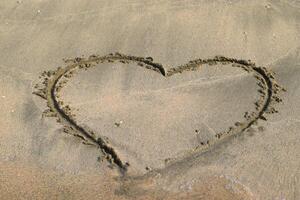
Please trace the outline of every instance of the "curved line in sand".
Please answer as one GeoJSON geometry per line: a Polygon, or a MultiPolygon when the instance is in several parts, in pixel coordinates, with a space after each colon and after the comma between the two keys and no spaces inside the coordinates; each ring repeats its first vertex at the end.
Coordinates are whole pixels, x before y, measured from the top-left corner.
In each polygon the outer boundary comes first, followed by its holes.
{"type": "MultiPolygon", "coordinates": [[[[243,132],[260,119],[265,119],[264,114],[268,110],[274,95],[278,93],[278,91],[282,89],[274,80],[273,74],[264,67],[258,67],[253,63],[249,61],[241,60],[220,56],[210,59],[199,59],[191,61],[187,64],[171,68],[166,72],[162,64],[152,62],[152,58],[147,58],[125,55],[118,53],[100,57],[94,55],[87,58],[89,59],[77,58],[65,62],[72,62],[72,63],[63,68],[59,68],[55,71],[44,72],[43,75],[46,76],[44,80],[45,88],[33,93],[39,96],[46,99],[49,109],[47,112],[56,117],[58,121],[64,125],[65,132],[73,132],[71,134],[79,137],[100,148],[106,156],[109,161],[117,165],[122,173],[126,172],[128,165],[121,160],[114,148],[109,145],[106,140],[100,137],[96,138],[94,132],[79,125],[71,115],[60,103],[57,99],[57,95],[59,91],[63,86],[59,84],[61,78],[66,76],[76,68],[83,69],[81,68],[87,69],[99,63],[119,61],[122,63],[128,63],[133,62],[142,67],[150,69],[162,74],[163,76],[168,77],[185,71],[198,70],[200,66],[205,64],[212,65],[221,64],[225,65],[230,64],[234,67],[239,67],[248,72],[253,72],[254,76],[257,80],[257,84],[261,87],[261,99],[255,103],[256,107],[256,111],[246,117],[246,121],[237,124],[233,127],[229,127],[227,131],[222,133],[218,133],[215,135],[216,139],[202,144],[192,151],[183,157],[188,157],[196,154],[198,155],[206,151],[211,147],[221,142],[225,139],[243,132]]],[[[279,102],[282,100],[275,95],[275,101],[279,102]]],[[[180,158],[175,158],[175,160],[180,160],[180,158]]]]}

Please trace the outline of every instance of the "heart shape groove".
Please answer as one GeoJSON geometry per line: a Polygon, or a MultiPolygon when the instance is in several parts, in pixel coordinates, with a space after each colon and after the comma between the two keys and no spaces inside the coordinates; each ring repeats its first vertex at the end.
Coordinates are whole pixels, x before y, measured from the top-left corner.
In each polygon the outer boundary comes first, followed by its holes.
{"type": "MultiPolygon", "coordinates": [[[[248,129],[260,119],[266,120],[265,114],[275,113],[279,112],[273,106],[282,101],[278,95],[280,91],[286,90],[277,84],[274,77],[274,73],[264,67],[259,67],[250,61],[234,59],[221,56],[217,56],[211,59],[196,59],[184,65],[173,67],[166,71],[163,65],[154,62],[150,56],[146,58],[126,55],[118,53],[103,56],[99,56],[93,55],[86,59],[82,58],[78,58],[65,60],[66,66],[60,67],[53,71],[44,71],[40,77],[42,81],[36,85],[33,93],[41,97],[47,101],[48,109],[44,111],[43,116],[56,117],[57,121],[63,125],[64,132],[81,138],[85,144],[90,144],[99,147],[106,156],[107,160],[113,164],[117,165],[124,173],[128,169],[129,163],[123,161],[114,147],[110,145],[105,137],[97,135],[90,128],[80,125],[72,113],[69,105],[64,105],[64,102],[60,100],[60,92],[70,78],[75,74],[76,70],[82,69],[86,70],[95,66],[100,63],[111,63],[117,61],[124,64],[134,63],[141,67],[158,72],[165,77],[167,77],[187,71],[197,71],[201,65],[209,65],[213,66],[218,64],[225,65],[230,65],[236,68],[240,68],[253,75],[259,88],[258,93],[260,96],[259,100],[255,101],[255,111],[249,111],[244,114],[244,118],[241,122],[237,122],[232,126],[228,127],[226,131],[215,133],[214,138],[202,142],[195,148],[184,154],[183,158],[204,152],[216,144],[221,142],[226,138],[234,137],[248,129]]],[[[174,158],[175,160],[181,158],[174,158]]]]}

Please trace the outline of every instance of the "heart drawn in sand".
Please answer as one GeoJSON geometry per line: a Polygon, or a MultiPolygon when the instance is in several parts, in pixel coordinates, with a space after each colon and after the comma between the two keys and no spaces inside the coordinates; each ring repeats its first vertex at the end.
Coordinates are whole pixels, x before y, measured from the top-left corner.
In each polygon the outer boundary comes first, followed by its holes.
{"type": "MultiPolygon", "coordinates": [[[[80,138],[87,144],[91,144],[100,148],[110,162],[116,165],[122,170],[126,171],[129,165],[128,160],[124,160],[118,147],[109,143],[109,137],[105,134],[94,131],[89,127],[81,125],[76,118],[71,110],[70,105],[66,105],[64,101],[60,100],[60,92],[70,78],[81,69],[86,70],[93,68],[104,63],[107,65],[117,61],[122,65],[134,65],[142,67],[138,69],[147,69],[161,75],[170,80],[176,73],[179,77],[184,71],[192,71],[192,73],[199,70],[203,65],[211,67],[222,65],[244,70],[252,75],[258,87],[257,93],[260,98],[257,100],[253,99],[252,104],[254,103],[253,109],[240,113],[244,116],[235,123],[221,131],[213,132],[213,136],[203,140],[199,140],[197,145],[179,157],[171,158],[161,158],[164,159],[180,159],[198,153],[205,151],[227,138],[233,137],[243,132],[260,119],[266,120],[265,113],[277,113],[273,106],[276,103],[281,102],[281,99],[276,95],[283,89],[275,82],[273,73],[263,67],[258,67],[253,63],[249,61],[241,60],[220,56],[210,59],[199,59],[191,61],[187,64],[171,68],[167,70],[160,63],[155,63],[151,57],[146,58],[126,55],[118,53],[102,56],[91,55],[88,59],[81,58],[77,58],[70,60],[66,60],[66,67],[60,67],[54,71],[42,72],[43,83],[35,86],[36,91],[33,93],[47,100],[48,109],[44,112],[44,116],[56,117],[58,122],[64,126],[64,132],[71,134],[80,138]]],[[[114,125],[117,129],[123,126],[123,121],[117,121],[114,125]]],[[[100,94],[102,102],[105,94],[100,94]]],[[[195,129],[196,134],[201,130],[195,129]]]]}

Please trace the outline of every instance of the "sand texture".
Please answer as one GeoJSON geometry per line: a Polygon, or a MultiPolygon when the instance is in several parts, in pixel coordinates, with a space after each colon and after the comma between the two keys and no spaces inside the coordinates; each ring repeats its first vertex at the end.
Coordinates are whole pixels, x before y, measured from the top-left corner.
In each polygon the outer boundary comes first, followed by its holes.
{"type": "Polygon", "coordinates": [[[236,200],[241,199],[300,200],[300,86],[300,2],[293,0],[255,1],[226,0],[148,1],[98,1],[94,0],[78,1],[22,0],[18,1],[2,0],[0,6],[0,199],[159,199],[195,199],[236,200]]]}

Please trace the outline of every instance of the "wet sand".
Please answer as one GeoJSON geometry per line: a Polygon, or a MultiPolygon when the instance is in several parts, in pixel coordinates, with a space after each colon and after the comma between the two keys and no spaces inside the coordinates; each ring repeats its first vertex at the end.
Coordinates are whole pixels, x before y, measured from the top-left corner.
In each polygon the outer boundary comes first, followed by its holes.
{"type": "Polygon", "coordinates": [[[200,1],[126,1],[86,1],[82,2],[64,1],[4,1],[0,3],[0,147],[0,199],[214,199],[300,199],[299,116],[299,97],[300,57],[299,36],[300,4],[295,1],[200,1]]]}

